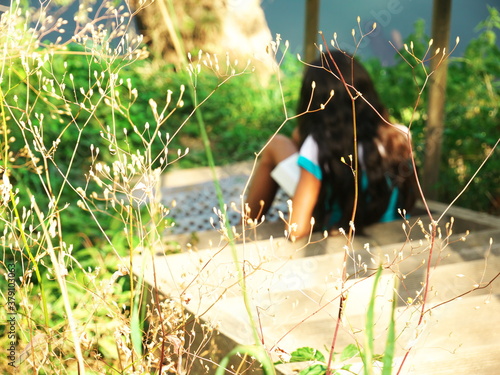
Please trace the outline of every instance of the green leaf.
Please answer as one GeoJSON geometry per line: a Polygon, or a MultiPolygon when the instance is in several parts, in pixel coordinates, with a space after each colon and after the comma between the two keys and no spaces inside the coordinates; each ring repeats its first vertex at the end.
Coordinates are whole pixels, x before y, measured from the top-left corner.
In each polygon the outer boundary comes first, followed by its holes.
{"type": "Polygon", "coordinates": [[[350,344],[344,348],[341,354],[340,359],[342,361],[344,361],[360,355],[360,353],[359,349],[356,345],[352,344],[350,344]]]}
{"type": "Polygon", "coordinates": [[[397,284],[397,278],[395,278],[395,284],[392,303],[390,323],[389,324],[387,337],[385,351],[383,359],[383,370],[382,375],[391,375],[394,357],[395,349],[396,338],[395,327],[395,317],[397,294],[396,296],[397,284]]]}
{"type": "Polygon", "coordinates": [[[375,304],[377,289],[383,269],[380,265],[374,279],[373,287],[370,300],[366,317],[366,331],[365,338],[366,342],[364,354],[362,358],[364,366],[363,365],[365,375],[369,375],[373,373],[371,365],[374,353],[374,330],[373,328],[375,324],[375,304]]]}
{"type": "Polygon", "coordinates": [[[300,372],[299,375],[322,375],[326,374],[327,368],[327,366],[318,364],[308,367],[300,372]]]}
{"type": "Polygon", "coordinates": [[[319,351],[313,348],[309,347],[302,347],[291,353],[291,357],[289,362],[301,362],[312,361],[325,362],[325,358],[323,354],[319,351]]]}
{"type": "Polygon", "coordinates": [[[134,313],[131,320],[131,339],[134,349],[135,349],[139,356],[142,356],[142,331],[140,327],[140,322],[138,314],[138,311],[134,309],[134,313]]]}

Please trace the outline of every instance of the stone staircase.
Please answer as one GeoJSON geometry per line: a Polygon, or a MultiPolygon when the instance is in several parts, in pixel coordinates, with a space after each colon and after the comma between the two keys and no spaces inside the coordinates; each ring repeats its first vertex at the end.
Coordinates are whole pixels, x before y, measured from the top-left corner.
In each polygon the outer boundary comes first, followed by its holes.
{"type": "MultiPolygon", "coordinates": [[[[423,230],[419,224],[418,210],[403,228],[403,221],[373,225],[349,244],[343,234],[323,239],[320,234],[292,243],[283,237],[283,227],[277,211],[287,212],[286,195],[280,195],[267,222],[242,234],[237,212],[232,213],[231,219],[239,236],[234,247],[230,247],[217,228],[218,220],[212,209],[217,205],[210,173],[206,169],[172,172],[165,177],[162,198],[168,206],[173,199],[177,202],[171,213],[177,224],[166,237],[166,243],[175,242],[182,252],[165,256],[162,248],[152,257],[139,256],[134,261],[136,274],[142,274],[147,282],[164,295],[182,302],[187,312],[216,328],[218,333],[215,344],[222,355],[228,352],[237,344],[254,344],[250,320],[242,295],[241,274],[237,270],[237,264],[244,274],[249,309],[258,328],[259,337],[275,359],[300,347],[308,346],[320,350],[327,358],[337,320],[341,290],[347,294],[347,300],[334,351],[339,352],[349,344],[365,345],[365,325],[367,308],[374,285],[374,273],[380,262],[386,266],[376,290],[376,308],[374,324],[375,352],[383,355],[393,297],[396,290],[397,307],[395,312],[397,340],[395,370],[399,366],[408,348],[412,349],[399,374],[466,374],[497,375],[500,371],[500,277],[496,278],[500,270],[500,218],[452,207],[440,221],[441,234],[434,245],[433,256],[429,254],[429,239],[424,232],[429,225],[422,214],[423,230]],[[429,292],[423,322],[418,324],[422,306],[420,302],[428,263],[430,261],[429,292]],[[349,276],[344,286],[341,280],[344,264],[349,276]],[[450,222],[454,218],[453,231],[446,232],[446,222],[450,222]]],[[[251,169],[248,163],[217,170],[226,204],[238,201],[251,169]]],[[[219,359],[213,350],[212,357],[200,362],[190,373],[202,374],[206,365],[212,374],[219,359]]],[[[307,364],[294,363],[276,366],[280,374],[295,374],[307,364]]],[[[446,206],[432,201],[430,207],[435,219],[446,210],[446,206]]],[[[351,372],[360,369],[360,358],[352,358],[351,372]]],[[[259,365],[247,366],[245,373],[261,373],[259,365]]],[[[240,359],[235,359],[234,365],[238,366],[240,359]]],[[[340,367],[344,362],[333,362],[340,367]]]]}

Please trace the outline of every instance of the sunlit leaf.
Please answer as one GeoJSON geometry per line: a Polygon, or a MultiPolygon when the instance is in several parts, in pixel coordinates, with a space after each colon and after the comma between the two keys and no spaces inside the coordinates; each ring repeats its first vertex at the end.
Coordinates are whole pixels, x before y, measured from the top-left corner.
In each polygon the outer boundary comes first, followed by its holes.
{"type": "Polygon", "coordinates": [[[312,361],[325,362],[325,358],[323,354],[319,351],[313,348],[309,347],[302,347],[291,353],[291,357],[290,362],[299,362],[312,361]]]}
{"type": "Polygon", "coordinates": [[[325,365],[316,364],[305,369],[300,372],[299,375],[322,375],[326,374],[327,368],[325,365]]]}

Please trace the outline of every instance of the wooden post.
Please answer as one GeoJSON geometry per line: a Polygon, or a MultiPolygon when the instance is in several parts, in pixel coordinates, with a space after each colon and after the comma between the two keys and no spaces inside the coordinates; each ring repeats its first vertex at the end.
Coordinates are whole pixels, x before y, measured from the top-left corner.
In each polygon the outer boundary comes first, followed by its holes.
{"type": "Polygon", "coordinates": [[[440,47],[440,53],[434,57],[431,62],[431,70],[435,72],[431,77],[429,91],[428,116],[426,131],[426,143],[423,176],[423,188],[427,199],[437,199],[437,191],[436,187],[439,177],[441,161],[441,153],[442,137],[444,128],[445,112],[445,98],[447,74],[448,65],[446,60],[442,60],[443,49],[449,50],[450,25],[452,0],[434,0],[433,5],[432,34],[433,41],[432,50],[433,54],[440,47]]]}
{"type": "Polygon", "coordinates": [[[319,16],[320,0],[306,0],[305,23],[305,39],[304,43],[305,61],[310,62],[316,58],[317,54],[317,49],[315,45],[317,42],[318,31],[319,25],[319,16]]]}

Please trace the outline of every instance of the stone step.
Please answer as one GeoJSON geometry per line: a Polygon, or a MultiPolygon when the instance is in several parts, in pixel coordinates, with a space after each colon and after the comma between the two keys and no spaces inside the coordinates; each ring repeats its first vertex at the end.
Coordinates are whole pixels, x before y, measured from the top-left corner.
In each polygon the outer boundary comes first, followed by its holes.
{"type": "MultiPolygon", "coordinates": [[[[236,246],[237,261],[245,264],[245,278],[254,316],[266,345],[290,352],[301,346],[320,348],[328,347],[338,312],[341,270],[344,259],[344,250],[337,238],[306,246],[299,243],[294,244],[282,239],[257,241],[236,246]],[[320,246],[325,249],[313,249],[320,246]]],[[[158,290],[164,294],[184,301],[188,311],[217,327],[221,334],[233,343],[251,344],[253,340],[235,266],[235,259],[230,247],[215,248],[154,258],[156,270],[164,270],[156,276],[158,290]]],[[[418,241],[376,247],[369,253],[361,247],[354,247],[357,257],[347,263],[347,272],[355,277],[347,283],[348,297],[345,318],[338,340],[339,350],[350,343],[363,342],[364,320],[374,278],[362,279],[373,272],[373,267],[379,260],[394,261],[393,271],[406,276],[399,284],[398,320],[411,325],[417,315],[419,305],[409,308],[404,307],[409,297],[417,302],[424,279],[426,264],[422,262],[428,259],[428,244],[418,241]],[[366,263],[370,270],[365,273],[362,263],[366,263]]],[[[429,306],[440,304],[463,294],[494,277],[500,268],[500,257],[490,253],[489,257],[466,261],[454,248],[464,244],[453,237],[437,248],[431,269],[429,306]]],[[[431,331],[446,330],[457,333],[465,343],[473,343],[470,333],[464,334],[462,325],[450,326],[449,322],[466,321],[476,312],[469,307],[464,311],[454,308],[460,303],[456,301],[434,309],[426,325],[431,331]],[[453,320],[432,321],[439,311],[449,311],[453,320]]],[[[471,324],[478,325],[478,330],[486,330],[481,324],[487,322],[498,324],[498,305],[495,295],[500,293],[498,280],[492,286],[463,296],[475,307],[486,301],[492,303],[483,308],[489,316],[471,324]]],[[[378,293],[376,333],[384,337],[391,304],[394,274],[386,271],[382,284],[384,288],[378,293]]],[[[151,260],[142,267],[147,283],[154,285],[151,260]]],[[[489,237],[478,235],[483,239],[469,238],[478,244],[483,242],[483,253],[488,249],[489,237]]],[[[500,243],[500,232],[485,231],[487,236],[495,235],[500,243]]],[[[377,342],[376,347],[383,350],[383,341],[377,342]]],[[[411,338],[399,338],[400,342],[409,342],[411,338]]],[[[456,349],[443,346],[443,351],[456,349]]],[[[409,326],[407,333],[416,331],[409,326]]],[[[133,263],[139,266],[140,258],[133,263]]]]}
{"type": "MultiPolygon", "coordinates": [[[[251,312],[265,346],[274,353],[278,349],[290,352],[302,346],[310,346],[323,351],[331,345],[332,333],[336,323],[342,286],[341,278],[344,266],[349,277],[343,289],[348,294],[335,351],[357,342],[364,344],[365,317],[373,286],[373,275],[380,262],[386,266],[377,291],[376,303],[375,348],[381,354],[384,349],[387,324],[390,314],[395,282],[397,278],[397,305],[398,359],[402,359],[407,344],[415,346],[401,374],[465,374],[475,370],[479,374],[497,374],[500,363],[499,313],[500,277],[486,287],[487,282],[495,278],[500,270],[500,219],[434,202],[427,202],[434,220],[441,217],[439,225],[441,231],[432,248],[430,257],[429,222],[426,208],[421,202],[407,223],[400,221],[372,225],[350,243],[343,234],[324,239],[319,233],[293,243],[283,237],[284,224],[278,219],[277,211],[286,212],[286,196],[279,196],[275,210],[266,222],[253,229],[241,230],[237,205],[229,219],[237,234],[236,246],[231,248],[221,231],[213,208],[218,206],[209,168],[196,171],[170,173],[161,191],[164,203],[174,200],[178,203],[171,211],[177,224],[167,234],[165,241],[176,246],[181,253],[165,256],[165,249],[157,249],[158,253],[137,255],[134,261],[134,273],[143,275],[146,282],[164,295],[182,302],[188,312],[217,328],[219,344],[224,354],[238,344],[252,344],[254,340],[240,282],[244,278],[251,312]],[[429,263],[430,274],[427,307],[431,309],[417,330],[416,325],[421,307],[422,289],[429,263]],[[243,274],[237,271],[236,264],[243,266],[243,274]]],[[[220,178],[225,203],[239,202],[252,165],[243,163],[230,169],[219,168],[216,172],[220,178]]],[[[279,365],[280,374],[293,374],[299,364],[279,365]]]]}
{"type": "Polygon", "coordinates": [[[415,345],[414,350],[405,366],[404,374],[468,374],[475,373],[483,375],[497,375],[500,364],[500,331],[494,327],[500,327],[500,296],[497,282],[492,294],[474,295],[456,300],[451,303],[440,306],[433,310],[426,320],[424,329],[415,345]]]}
{"type": "MultiPolygon", "coordinates": [[[[339,266],[343,259],[342,254],[328,254],[326,255],[280,261],[266,261],[263,257],[247,258],[246,276],[247,290],[254,304],[260,311],[259,319],[263,324],[269,320],[269,326],[274,326],[273,318],[300,321],[314,314],[311,319],[324,318],[325,314],[332,317],[336,316],[341,284],[339,266]]],[[[160,290],[164,293],[181,296],[190,300],[189,310],[196,314],[210,309],[205,316],[212,316],[218,321],[218,311],[232,311],[231,315],[242,318],[246,315],[234,263],[230,256],[207,252],[203,254],[196,253],[189,256],[171,256],[155,260],[156,269],[169,269],[176,273],[164,273],[157,276],[160,290]]],[[[487,262],[482,260],[444,264],[431,269],[429,303],[433,304],[440,303],[461,295],[493,278],[500,267],[499,257],[490,256],[487,262]]],[[[346,315],[355,316],[359,315],[364,316],[372,288],[373,277],[366,280],[359,278],[347,282],[348,297],[346,315]]],[[[398,289],[400,307],[405,304],[410,297],[417,302],[424,280],[424,272],[411,274],[420,276],[400,281],[398,289]]],[[[384,282],[392,292],[393,274],[387,273],[384,282]]],[[[497,292],[487,288],[475,291],[474,295],[497,292]]],[[[150,274],[148,267],[145,271],[146,279],[150,274]]]]}
{"type": "MultiPolygon", "coordinates": [[[[413,343],[412,350],[402,368],[401,374],[429,375],[444,374],[450,375],[475,373],[483,375],[497,375],[500,362],[500,331],[496,329],[500,323],[500,295],[470,296],[436,308],[433,313],[427,316],[418,337],[408,341],[398,338],[394,368],[398,370],[408,347],[403,346],[409,342],[413,343]]],[[[327,355],[325,348],[331,345],[333,327],[331,320],[307,322],[290,328],[300,340],[301,345],[316,348],[327,355]]],[[[356,322],[349,318],[350,327],[347,323],[340,330],[336,345],[337,351],[349,344],[359,342],[362,346],[364,342],[363,331],[355,329],[357,324],[364,325],[362,321],[356,322]]],[[[398,309],[397,314],[400,318],[397,323],[397,333],[410,322],[415,326],[418,315],[413,311],[402,311],[398,309]]],[[[306,366],[303,364],[278,365],[280,373],[286,375],[296,374],[297,370],[306,366]]],[[[386,332],[381,326],[375,345],[375,353],[383,353],[385,345],[386,332]]],[[[290,344],[290,335],[286,335],[280,343],[284,347],[290,344]]],[[[415,330],[408,329],[409,335],[414,335],[415,330]]]]}

